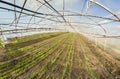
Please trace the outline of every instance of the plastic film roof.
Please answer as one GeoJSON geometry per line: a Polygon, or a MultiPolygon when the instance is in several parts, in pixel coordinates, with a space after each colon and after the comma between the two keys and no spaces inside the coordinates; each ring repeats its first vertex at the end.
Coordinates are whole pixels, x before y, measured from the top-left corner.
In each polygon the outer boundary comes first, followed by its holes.
{"type": "MultiPolygon", "coordinates": [[[[19,32],[20,29],[28,30],[32,31],[36,31],[37,28],[45,28],[43,29],[49,28],[61,30],[76,32],[81,32],[85,34],[96,35],[100,37],[119,38],[120,28],[119,23],[120,25],[120,1],[118,0],[0,0],[0,26],[1,32],[5,32],[3,31],[7,29],[9,34],[9,30],[14,30],[19,32]]],[[[24,32],[26,31],[22,31],[20,32],[24,32]]]]}

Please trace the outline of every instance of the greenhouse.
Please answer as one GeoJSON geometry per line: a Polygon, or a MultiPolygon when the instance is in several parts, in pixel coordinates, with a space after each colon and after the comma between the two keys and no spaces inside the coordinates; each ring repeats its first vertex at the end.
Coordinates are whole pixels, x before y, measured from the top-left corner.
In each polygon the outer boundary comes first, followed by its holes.
{"type": "Polygon", "coordinates": [[[120,79],[120,0],[0,0],[0,79],[120,79]]]}

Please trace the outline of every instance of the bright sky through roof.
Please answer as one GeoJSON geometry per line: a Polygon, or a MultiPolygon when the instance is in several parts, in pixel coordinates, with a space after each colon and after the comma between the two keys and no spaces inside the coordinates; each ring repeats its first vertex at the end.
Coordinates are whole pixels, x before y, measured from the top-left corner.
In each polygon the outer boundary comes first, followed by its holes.
{"type": "MultiPolygon", "coordinates": [[[[90,2],[90,0],[64,0],[65,2],[64,11],[64,15],[73,14],[77,13],[78,14],[89,14],[95,16],[99,16],[108,18],[117,19],[113,16],[107,11],[98,5],[95,4],[90,2]]],[[[89,20],[91,19],[87,17],[73,16],[64,16],[67,21],[70,21],[73,26],[74,28],[75,26],[73,25],[76,25],[81,28],[78,29],[81,29],[84,31],[88,31],[89,30],[90,32],[94,32],[93,29],[100,30],[101,30],[100,34],[101,33],[103,32],[100,27],[93,21],[89,20]],[[88,26],[86,23],[90,23],[95,24],[97,25],[91,26],[89,25],[92,28],[85,28],[83,27],[88,26]],[[83,22],[85,23],[84,25],[79,23],[72,23],[73,22],[83,22]]],[[[120,0],[93,0],[91,1],[96,1],[100,3],[108,8],[116,14],[120,13],[120,0]]],[[[3,10],[0,9],[0,23],[11,23],[14,19],[14,12],[7,11],[3,10]]],[[[106,24],[101,25],[107,30],[113,31],[113,27],[117,29],[116,30],[116,31],[118,30],[120,26],[119,25],[120,23],[118,22],[112,22],[108,20],[103,19],[93,18],[96,22],[101,23],[105,23],[109,22],[110,23],[106,24]],[[112,27],[110,27],[111,25],[112,27]]],[[[36,11],[39,6],[41,6],[41,3],[37,2],[40,1],[43,3],[45,2],[42,0],[28,0],[25,6],[25,8],[35,11],[36,11]]],[[[62,14],[63,6],[63,0],[50,0],[52,1],[47,0],[56,10],[62,14]]],[[[32,25],[30,23],[29,27],[33,27],[46,26],[51,26],[55,27],[55,24],[59,24],[62,25],[62,24],[51,21],[45,20],[45,19],[37,25],[36,24],[32,25]]],[[[52,14],[60,16],[58,14],[49,8],[45,6],[43,6],[37,11],[39,12],[47,14],[52,14]]],[[[28,23],[31,17],[32,16],[27,16],[25,17],[21,17],[19,22],[18,25],[21,26],[26,27],[27,25],[21,23],[28,23]]],[[[1,3],[0,2],[0,7],[5,7],[10,9],[14,9],[14,7],[1,3]]],[[[24,0],[16,0],[16,4],[22,7],[24,0]]],[[[58,19],[63,21],[61,17],[57,18],[53,17],[52,19],[54,20],[58,20],[58,19]]],[[[12,3],[14,3],[14,0],[3,0],[12,3]]],[[[37,22],[41,20],[40,18],[35,18],[35,22],[37,22]]],[[[34,21],[34,19],[32,19],[31,22],[32,24],[34,21]]],[[[49,16],[45,17],[48,18],[52,18],[49,16]]],[[[19,13],[17,13],[17,18],[19,15],[19,13]]],[[[19,11],[21,10],[19,9],[15,9],[19,11]]],[[[25,16],[23,13],[22,16],[25,16]]],[[[11,26],[6,26],[9,27],[13,27],[11,26]]],[[[49,6],[46,4],[45,4],[45,5],[49,6]]],[[[23,11],[26,12],[28,11],[23,11]]],[[[119,14],[118,16],[120,17],[119,14]]],[[[63,27],[65,26],[60,26],[63,27]]]]}

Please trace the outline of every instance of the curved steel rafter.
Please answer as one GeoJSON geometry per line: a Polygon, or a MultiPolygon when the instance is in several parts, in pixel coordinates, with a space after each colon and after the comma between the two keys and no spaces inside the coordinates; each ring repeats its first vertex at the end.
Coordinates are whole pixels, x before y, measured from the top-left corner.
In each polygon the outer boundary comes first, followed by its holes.
{"type": "MultiPolygon", "coordinates": [[[[67,10],[66,5],[66,0],[61,0],[61,10],[57,9],[57,7],[50,2],[53,2],[53,0],[33,0],[36,2],[42,5],[37,5],[37,8],[31,10],[27,5],[27,2],[30,0],[23,0],[22,6],[20,6],[17,4],[17,0],[13,0],[13,3],[9,1],[5,0],[0,0],[0,3],[6,5],[11,6],[9,7],[1,6],[0,4],[0,9],[2,10],[6,10],[6,13],[8,10],[11,14],[13,11],[14,15],[14,20],[11,22],[13,23],[7,22],[6,24],[2,23],[0,23],[0,25],[4,26],[8,26],[11,27],[9,26],[15,27],[15,28],[17,32],[17,27],[20,27],[22,24],[24,28],[28,27],[30,28],[36,25],[42,26],[43,22],[46,22],[43,24],[53,25],[57,25],[57,23],[64,24],[67,26],[71,26],[69,27],[72,28],[75,32],[76,26],[81,26],[83,24],[90,25],[90,27],[94,26],[98,26],[102,28],[105,34],[107,33],[107,30],[101,25],[107,24],[113,22],[120,22],[120,17],[110,9],[101,3],[100,3],[96,0],[84,0],[80,10],[82,11],[76,12],[71,10],[67,10]],[[93,5],[97,5],[99,6],[114,16],[115,17],[109,17],[109,18],[101,16],[98,16],[90,14],[89,13],[90,8],[92,11],[92,7],[96,7],[93,5]],[[92,22],[86,22],[81,20],[83,19],[80,17],[84,17],[90,20],[92,22]],[[47,13],[49,12],[45,11],[47,12],[39,12],[44,9],[43,8],[43,7],[47,8],[47,9],[52,12],[47,13]],[[22,17],[25,16],[29,16],[25,19],[28,19],[27,22],[23,22],[22,18],[25,18],[26,17],[22,17]],[[74,18],[79,18],[79,20],[75,21],[74,18]],[[102,24],[102,19],[105,22],[103,23],[102,24]],[[12,7],[14,8],[9,8],[12,7]],[[28,26],[32,26],[30,27],[28,26]],[[89,3],[91,4],[88,4],[89,3]]],[[[1,16],[0,19],[2,19],[1,16]]],[[[12,19],[8,19],[11,20],[12,20],[12,19]]],[[[113,35],[112,37],[114,37],[113,35]]],[[[83,26],[84,28],[84,25],[83,26]]]]}

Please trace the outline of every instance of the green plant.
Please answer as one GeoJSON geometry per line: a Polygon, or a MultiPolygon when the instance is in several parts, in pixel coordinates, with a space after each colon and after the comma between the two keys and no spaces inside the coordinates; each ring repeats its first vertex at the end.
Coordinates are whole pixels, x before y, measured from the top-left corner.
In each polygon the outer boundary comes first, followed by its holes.
{"type": "Polygon", "coordinates": [[[3,42],[0,38],[0,47],[4,46],[3,45],[3,42]]]}

